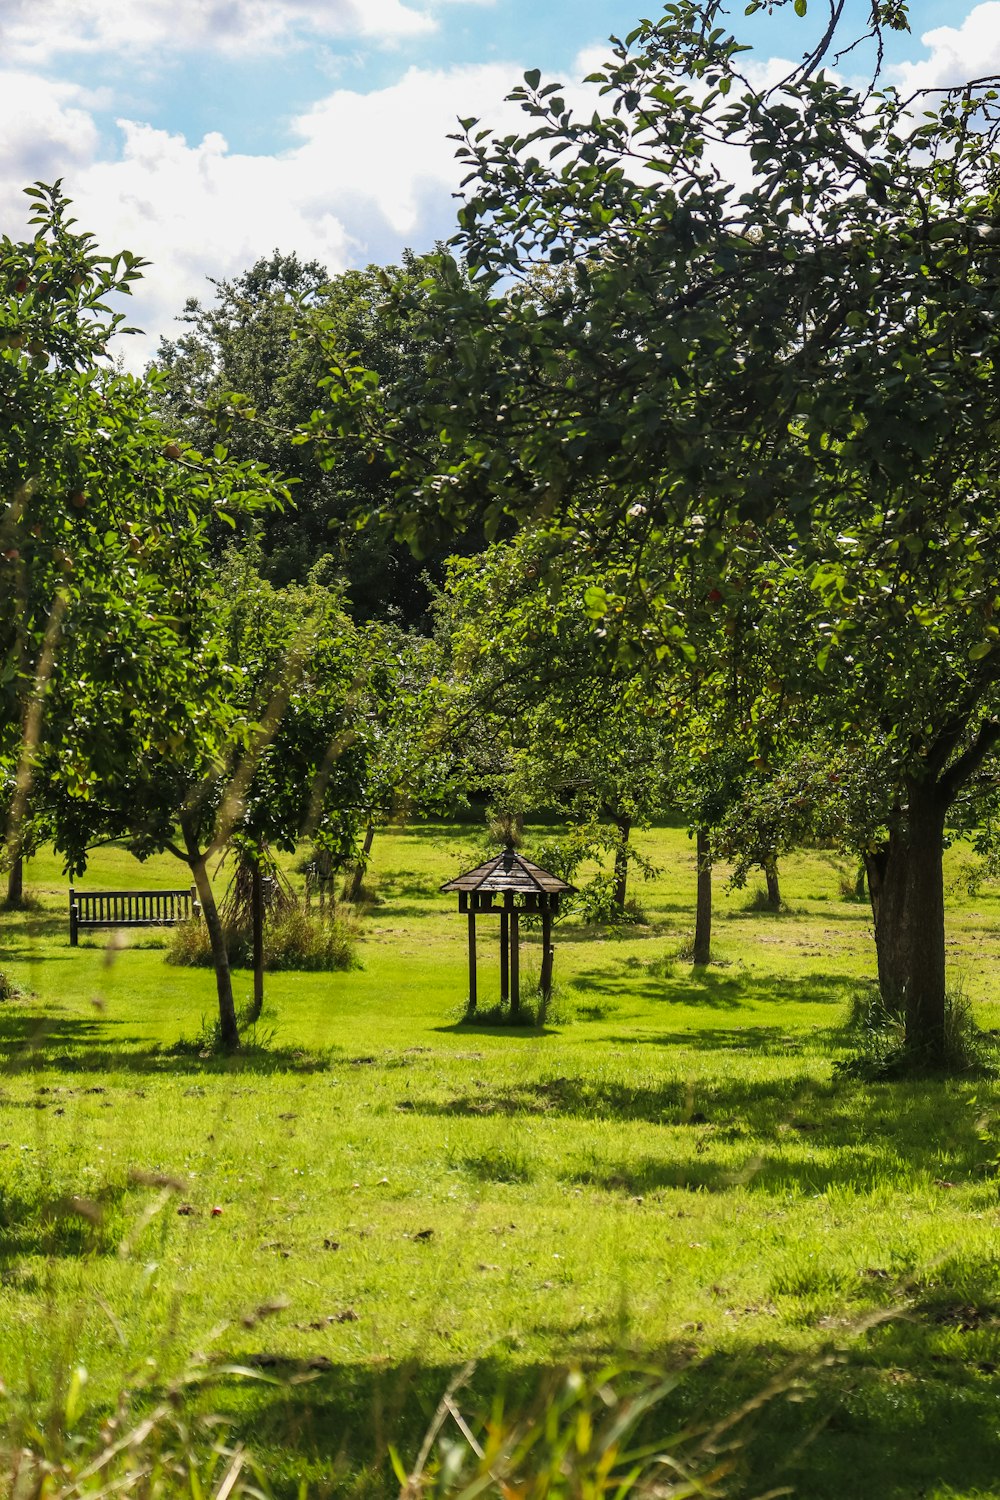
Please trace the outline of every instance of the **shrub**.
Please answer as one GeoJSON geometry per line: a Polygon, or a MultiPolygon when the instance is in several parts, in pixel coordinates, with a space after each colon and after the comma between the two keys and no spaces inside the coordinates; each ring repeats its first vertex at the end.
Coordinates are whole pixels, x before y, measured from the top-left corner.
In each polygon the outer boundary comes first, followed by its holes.
{"type": "Polygon", "coordinates": [[[285,909],[265,931],[265,966],[274,970],[345,970],[357,965],[356,953],[357,927],[353,921],[341,913],[320,918],[296,906],[285,909]]]}
{"type": "MultiPolygon", "coordinates": [[[[213,961],[207,927],[197,918],[176,925],[173,929],[166,954],[166,962],[175,966],[212,967],[213,961]]],[[[230,963],[235,968],[234,946],[230,935],[227,939],[230,963]]]]}
{"type": "MultiPolygon", "coordinates": [[[[319,916],[296,905],[282,908],[265,924],[264,939],[265,969],[313,971],[344,970],[356,965],[357,928],[355,923],[339,911],[334,915],[319,916]]],[[[204,923],[196,920],[175,926],[166,958],[168,963],[184,966],[212,967],[212,957],[208,930],[204,923]]],[[[252,964],[252,946],[248,934],[230,929],[226,932],[230,965],[234,968],[249,968],[252,964]]]]}
{"type": "Polygon", "coordinates": [[[613,874],[603,873],[596,876],[571,898],[568,910],[587,924],[617,926],[642,925],[646,920],[646,914],[633,898],[628,898],[623,909],[615,900],[615,878],[613,874]]]}
{"type": "MultiPolygon", "coordinates": [[[[834,1069],[839,1075],[873,1081],[885,1080],[927,1070],[926,1060],[915,1055],[906,1045],[904,1013],[901,1008],[887,1005],[874,983],[856,992],[849,1002],[846,1031],[853,1047],[847,1056],[835,1063],[834,1069]]],[[[980,1072],[988,1067],[988,1040],[973,1018],[971,1003],[961,990],[947,992],[945,1003],[945,1044],[942,1058],[935,1061],[935,1070],[949,1073],[980,1072]]]]}
{"type": "Polygon", "coordinates": [[[0,1001],[16,998],[20,992],[5,972],[0,971],[0,1001]]]}

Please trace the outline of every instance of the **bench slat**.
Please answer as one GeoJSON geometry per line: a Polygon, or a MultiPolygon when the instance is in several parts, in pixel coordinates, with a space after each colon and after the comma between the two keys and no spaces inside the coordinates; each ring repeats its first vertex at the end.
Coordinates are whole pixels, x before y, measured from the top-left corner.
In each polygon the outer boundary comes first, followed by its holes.
{"type": "Polygon", "coordinates": [[[102,891],[79,892],[71,887],[69,895],[70,946],[77,946],[79,928],[113,927],[118,928],[173,925],[201,914],[195,886],[186,889],[102,891]]]}

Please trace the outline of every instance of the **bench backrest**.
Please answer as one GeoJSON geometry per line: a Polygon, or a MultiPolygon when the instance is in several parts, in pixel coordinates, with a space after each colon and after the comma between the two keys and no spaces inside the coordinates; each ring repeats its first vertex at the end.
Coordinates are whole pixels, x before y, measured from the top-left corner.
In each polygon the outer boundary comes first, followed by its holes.
{"type": "Polygon", "coordinates": [[[187,889],[94,891],[80,892],[70,889],[70,909],[80,924],[108,925],[167,924],[185,920],[197,911],[196,892],[193,886],[187,889]]]}

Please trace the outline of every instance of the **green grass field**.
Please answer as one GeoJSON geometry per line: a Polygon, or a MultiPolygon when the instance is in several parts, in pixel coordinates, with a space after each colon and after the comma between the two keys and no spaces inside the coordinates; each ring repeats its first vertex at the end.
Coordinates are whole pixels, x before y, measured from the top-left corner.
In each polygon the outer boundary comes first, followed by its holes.
{"type": "MultiPolygon", "coordinates": [[[[544,1030],[464,1025],[465,924],[438,884],[479,859],[471,827],[429,826],[387,831],[374,848],[378,901],[364,920],[360,968],[340,975],[272,975],[257,1044],[232,1061],[205,1054],[203,1023],[214,1013],[212,974],[167,966],[159,934],[119,948],[102,933],[69,949],[65,881],[55,860],[40,855],[27,869],[38,910],[0,916],[0,963],[23,993],[0,1007],[0,1361],[10,1433],[62,1401],[67,1369],[86,1367],[85,1411],[96,1424],[127,1388],[159,1387],[197,1359],[266,1376],[228,1375],[203,1394],[263,1456],[276,1491],[306,1476],[314,1493],[391,1493],[390,1442],[410,1461],[451,1373],[475,1358],[470,1407],[500,1387],[525,1400],[552,1367],[617,1359],[684,1371],[661,1421],[666,1429],[731,1413],[776,1379],[782,1392],[740,1421],[731,1495],[783,1486],[812,1497],[1000,1496],[1000,1112],[992,1080],[866,1084],[834,1079],[847,999],[874,971],[869,909],[841,896],[847,867],[823,853],[791,859],[782,871],[787,913],[759,914],[719,879],[714,966],[697,974],[677,955],[691,935],[694,855],[683,833],[658,829],[640,841],[663,873],[635,888],[649,921],[617,935],[563,923],[556,930],[557,999],[544,1030]]],[[[1000,1029],[1000,897],[991,887],[974,898],[952,892],[949,919],[951,978],[973,1000],[981,1026],[1000,1029]]],[[[82,887],[183,885],[177,863],[98,853],[82,887]]],[[[499,988],[488,919],[481,922],[481,1005],[499,988]]],[[[521,965],[538,973],[531,936],[521,965]]]]}

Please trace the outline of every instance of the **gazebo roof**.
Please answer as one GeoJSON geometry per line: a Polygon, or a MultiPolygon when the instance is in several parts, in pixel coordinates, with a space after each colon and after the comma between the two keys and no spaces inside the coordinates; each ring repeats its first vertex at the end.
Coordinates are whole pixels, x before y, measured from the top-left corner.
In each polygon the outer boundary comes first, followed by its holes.
{"type": "Polygon", "coordinates": [[[576,891],[572,885],[521,856],[509,845],[498,855],[476,868],[459,876],[440,887],[442,892],[527,893],[543,893],[550,895],[576,891]]]}

